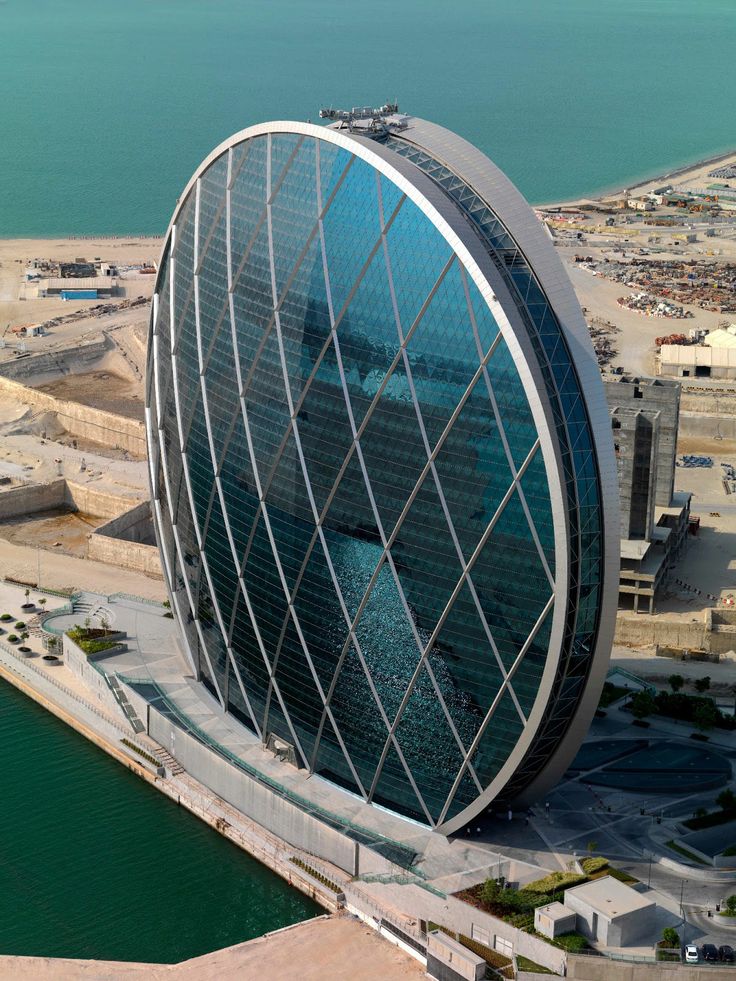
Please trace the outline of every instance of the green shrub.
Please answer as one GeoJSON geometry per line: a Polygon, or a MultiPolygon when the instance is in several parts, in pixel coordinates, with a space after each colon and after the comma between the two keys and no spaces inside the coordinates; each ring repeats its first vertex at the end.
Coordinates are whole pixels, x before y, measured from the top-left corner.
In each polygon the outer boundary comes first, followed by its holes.
{"type": "Polygon", "coordinates": [[[570,872],[555,871],[540,879],[532,882],[524,886],[522,891],[530,893],[551,893],[559,890],[573,887],[586,881],[586,876],[578,873],[570,872]]]}
{"type": "Polygon", "coordinates": [[[11,620],[12,620],[12,616],[8,613],[3,613],[0,617],[0,621],[7,622],[11,620]]]}
{"type": "Polygon", "coordinates": [[[14,633],[9,635],[7,639],[10,643],[14,643],[18,642],[20,638],[15,634],[14,633]]]}
{"type": "Polygon", "coordinates": [[[14,625],[16,630],[23,630],[26,626],[25,622],[21,621],[17,621],[14,625]]]}
{"type": "Polygon", "coordinates": [[[317,880],[333,892],[337,894],[342,892],[342,888],[334,882],[326,877],[321,873],[307,864],[297,857],[292,857],[291,862],[308,873],[313,878],[317,880]]]}
{"type": "Polygon", "coordinates": [[[555,938],[555,944],[561,947],[571,953],[576,953],[588,948],[588,943],[585,937],[577,933],[561,934],[555,938]]]}
{"type": "Polygon", "coordinates": [[[673,927],[667,927],[663,929],[662,940],[665,945],[670,948],[675,948],[680,946],[680,938],[677,930],[673,927]]]}
{"type": "Polygon", "coordinates": [[[736,819],[736,808],[729,808],[701,816],[695,816],[682,823],[691,830],[700,830],[722,824],[732,820],[736,819]]]}
{"type": "Polygon", "coordinates": [[[602,857],[590,857],[582,860],[580,864],[586,874],[590,875],[608,867],[609,863],[607,858],[602,857]]]}
{"type": "Polygon", "coordinates": [[[736,856],[736,845],[732,845],[724,849],[721,853],[722,855],[728,857],[736,856]]]}
{"type": "Polygon", "coordinates": [[[539,974],[549,974],[553,976],[554,972],[547,968],[521,955],[516,954],[517,970],[539,974]]]}
{"type": "Polygon", "coordinates": [[[615,879],[625,884],[632,885],[636,884],[640,881],[628,873],[619,869],[613,867],[609,867],[608,874],[615,879]]]}
{"type": "Polygon", "coordinates": [[[729,787],[720,792],[716,798],[717,805],[723,810],[733,810],[736,805],[736,795],[729,787]]]}

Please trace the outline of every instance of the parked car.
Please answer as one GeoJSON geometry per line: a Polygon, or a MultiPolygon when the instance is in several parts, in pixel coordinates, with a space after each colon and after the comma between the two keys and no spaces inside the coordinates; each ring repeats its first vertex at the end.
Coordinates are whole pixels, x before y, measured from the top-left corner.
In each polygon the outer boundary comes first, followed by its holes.
{"type": "Polygon", "coordinates": [[[714,962],[718,960],[718,950],[714,944],[707,943],[702,946],[702,955],[704,960],[708,962],[714,962]]]}
{"type": "Polygon", "coordinates": [[[724,962],[734,963],[734,952],[733,948],[729,945],[723,945],[718,948],[719,959],[724,962]]]}
{"type": "Polygon", "coordinates": [[[685,963],[699,963],[699,952],[697,946],[692,944],[685,947],[685,963]]]}

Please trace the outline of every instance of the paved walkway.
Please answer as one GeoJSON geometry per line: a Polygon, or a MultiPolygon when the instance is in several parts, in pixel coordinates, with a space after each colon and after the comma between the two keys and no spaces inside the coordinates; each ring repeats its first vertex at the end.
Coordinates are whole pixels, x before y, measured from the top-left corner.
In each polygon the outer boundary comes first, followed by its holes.
{"type": "Polygon", "coordinates": [[[242,944],[174,965],[162,965],[46,958],[0,957],[0,980],[5,981],[82,981],[125,981],[144,978],[148,981],[278,981],[290,979],[305,981],[399,981],[425,977],[424,967],[415,959],[381,938],[372,930],[351,917],[341,916],[315,919],[242,944]]]}

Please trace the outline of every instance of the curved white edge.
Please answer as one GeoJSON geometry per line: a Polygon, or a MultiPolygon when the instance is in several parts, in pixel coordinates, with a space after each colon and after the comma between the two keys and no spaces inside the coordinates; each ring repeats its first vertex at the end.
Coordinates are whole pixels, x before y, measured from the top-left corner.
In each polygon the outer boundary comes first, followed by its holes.
{"type": "MultiPolygon", "coordinates": [[[[504,224],[538,277],[561,326],[584,394],[595,445],[602,498],[604,538],[603,581],[598,636],[584,695],[566,732],[544,770],[528,787],[518,801],[523,804],[545,794],[561,777],[573,759],[588,730],[598,704],[608,669],[615,628],[620,569],[619,512],[619,490],[609,412],[600,372],[582,311],[569,278],[554,246],[527,201],[503,172],[475,146],[453,132],[432,122],[410,117],[408,128],[397,133],[400,139],[424,149],[434,158],[444,163],[475,191],[504,224]]],[[[461,814],[451,822],[446,822],[442,830],[450,832],[450,825],[462,827],[461,814]]]]}
{"type": "MultiPolygon", "coordinates": [[[[467,808],[435,829],[446,835],[458,830],[488,805],[520,765],[539,727],[559,663],[567,597],[567,573],[568,535],[560,459],[549,402],[535,356],[514,300],[480,237],[455,203],[425,174],[411,162],[374,141],[321,126],[303,122],[275,121],[249,127],[230,137],[212,151],[195,171],[179,198],[165,237],[161,257],[163,263],[178,216],[198,178],[224,153],[247,140],[270,134],[293,134],[307,136],[333,144],[362,159],[392,181],[432,222],[462,263],[493,314],[516,365],[537,427],[551,493],[557,563],[554,614],[548,657],[538,695],[524,731],[498,777],[467,808]]],[[[575,718],[545,774],[554,769],[553,783],[560,777],[574,755],[594,713],[607,669],[613,632],[618,581],[618,522],[617,517],[618,495],[612,439],[602,385],[580,309],[557,255],[540,230],[540,240],[558,265],[542,255],[540,263],[526,250],[520,234],[519,243],[538,275],[563,326],[577,323],[570,351],[583,386],[591,372],[580,370],[586,363],[595,368],[595,379],[605,411],[607,443],[601,429],[601,412],[589,411],[600,462],[610,454],[610,468],[613,478],[613,511],[604,503],[604,525],[608,532],[604,549],[607,557],[599,640],[586,691],[575,718]],[[615,588],[611,591],[608,559],[615,554],[615,588]],[[554,300],[559,295],[563,300],[566,284],[573,301],[554,300]],[[612,616],[605,599],[613,592],[612,616]],[[615,546],[612,553],[609,536],[615,546]]],[[[516,238],[516,224],[537,223],[529,205],[502,173],[478,150],[442,128],[436,129],[469,148],[499,185],[499,197],[517,198],[518,219],[510,218],[510,233],[516,238]]],[[[498,206],[494,191],[492,207],[506,223],[508,215],[498,206]]],[[[149,341],[155,328],[151,319],[149,341]]],[[[147,390],[147,405],[150,397],[150,379],[147,390]]],[[[602,485],[605,476],[599,462],[602,485]]]]}

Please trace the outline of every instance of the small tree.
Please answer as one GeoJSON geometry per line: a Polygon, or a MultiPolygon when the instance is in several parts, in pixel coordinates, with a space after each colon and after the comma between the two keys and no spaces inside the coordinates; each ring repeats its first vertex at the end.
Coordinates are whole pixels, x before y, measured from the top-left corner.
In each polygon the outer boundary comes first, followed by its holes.
{"type": "Polygon", "coordinates": [[[89,630],[91,622],[91,617],[87,616],[84,621],[84,625],[85,629],[89,630]]]}
{"type": "Polygon", "coordinates": [[[490,906],[497,902],[502,891],[502,887],[497,879],[489,878],[482,885],[480,893],[480,897],[483,904],[490,906]]]}
{"type": "Polygon", "coordinates": [[[28,589],[27,587],[24,592],[25,597],[27,602],[29,601],[30,591],[29,587],[28,589]]]}
{"type": "Polygon", "coordinates": [[[642,691],[636,693],[631,700],[631,711],[635,718],[640,720],[650,715],[655,711],[656,705],[655,700],[649,691],[642,691]]]}
{"type": "Polygon", "coordinates": [[[720,792],[715,801],[722,810],[729,810],[736,807],[736,795],[733,790],[727,788],[720,792]]]}
{"type": "Polygon", "coordinates": [[[711,681],[710,676],[704,676],[704,677],[696,679],[694,683],[694,687],[697,692],[701,694],[708,690],[710,686],[711,681]]]}
{"type": "Polygon", "coordinates": [[[47,602],[47,598],[45,597],[41,597],[38,601],[39,605],[43,606],[44,608],[47,602]]]}
{"type": "Polygon", "coordinates": [[[598,843],[594,840],[587,841],[586,849],[590,858],[598,847],[598,843]]]}
{"type": "Polygon", "coordinates": [[[662,938],[663,943],[669,948],[675,948],[680,946],[680,939],[677,930],[673,927],[667,927],[663,929],[662,938]]]}
{"type": "Polygon", "coordinates": [[[712,728],[718,720],[720,715],[714,703],[709,700],[703,700],[696,708],[693,714],[693,721],[696,727],[703,732],[712,728]]]}
{"type": "Polygon", "coordinates": [[[730,895],[726,900],[726,910],[730,916],[736,916],[736,895],[730,895]]]}
{"type": "Polygon", "coordinates": [[[107,633],[109,629],[109,621],[107,616],[103,616],[100,621],[100,625],[104,632],[107,633]]]}
{"type": "Polygon", "coordinates": [[[668,678],[668,682],[672,690],[672,691],[676,693],[682,689],[685,683],[685,680],[683,676],[679,674],[673,674],[668,678]]]}

